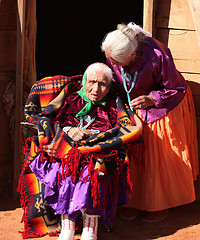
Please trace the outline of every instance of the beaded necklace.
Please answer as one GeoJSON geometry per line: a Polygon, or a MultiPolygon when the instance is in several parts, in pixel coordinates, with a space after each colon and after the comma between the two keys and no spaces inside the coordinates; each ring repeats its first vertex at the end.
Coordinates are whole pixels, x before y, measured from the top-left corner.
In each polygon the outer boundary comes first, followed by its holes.
{"type": "Polygon", "coordinates": [[[132,79],[131,75],[128,73],[124,73],[124,70],[122,66],[121,69],[121,73],[122,75],[124,88],[127,94],[128,103],[131,110],[133,111],[133,108],[131,106],[131,102],[130,93],[133,88],[135,85],[137,77],[138,71],[135,72],[134,75],[132,84],[129,90],[127,88],[126,80],[130,82],[132,79]]]}

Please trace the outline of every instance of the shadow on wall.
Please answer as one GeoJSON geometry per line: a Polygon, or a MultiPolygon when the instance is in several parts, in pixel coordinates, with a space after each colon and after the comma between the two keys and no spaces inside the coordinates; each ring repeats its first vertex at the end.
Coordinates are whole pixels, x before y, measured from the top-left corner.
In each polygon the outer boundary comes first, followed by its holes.
{"type": "Polygon", "coordinates": [[[163,43],[167,46],[168,45],[169,35],[169,21],[171,4],[171,0],[166,0],[164,1],[156,1],[155,6],[155,20],[156,24],[155,29],[155,38],[162,42],[163,43]]]}

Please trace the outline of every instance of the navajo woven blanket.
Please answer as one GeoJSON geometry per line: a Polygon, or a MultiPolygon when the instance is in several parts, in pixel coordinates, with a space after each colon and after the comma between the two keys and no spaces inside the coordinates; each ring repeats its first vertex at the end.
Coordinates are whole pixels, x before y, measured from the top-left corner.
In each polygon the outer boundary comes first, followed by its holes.
{"type": "MultiPolygon", "coordinates": [[[[24,165],[20,177],[18,190],[21,194],[21,205],[24,210],[24,215],[22,220],[24,221],[24,231],[22,234],[23,238],[34,237],[38,237],[47,234],[55,234],[58,229],[58,218],[54,215],[52,210],[43,199],[43,190],[44,186],[39,182],[30,170],[29,165],[35,158],[39,154],[45,154],[53,161],[60,159],[63,163],[64,167],[67,163],[69,157],[74,160],[77,156],[87,156],[92,154],[102,158],[113,155],[113,148],[117,153],[117,149],[123,145],[128,143],[140,141],[142,133],[142,124],[138,117],[129,109],[128,105],[122,103],[119,97],[116,98],[118,112],[117,117],[117,122],[115,128],[109,130],[98,134],[94,134],[91,138],[74,143],[62,129],[58,125],[52,126],[51,119],[60,108],[66,95],[72,91],[78,91],[81,87],[82,74],[71,77],[61,76],[47,77],[35,83],[32,88],[25,105],[24,112],[26,120],[38,128],[38,135],[27,139],[25,147],[25,156],[24,165]]],[[[108,172],[103,161],[98,169],[105,173],[108,172]]],[[[67,173],[63,171],[63,175],[70,174],[76,178],[76,171],[75,167],[72,171],[67,173]]],[[[128,158],[126,153],[121,153],[120,157],[126,162],[128,162],[128,158]]]]}

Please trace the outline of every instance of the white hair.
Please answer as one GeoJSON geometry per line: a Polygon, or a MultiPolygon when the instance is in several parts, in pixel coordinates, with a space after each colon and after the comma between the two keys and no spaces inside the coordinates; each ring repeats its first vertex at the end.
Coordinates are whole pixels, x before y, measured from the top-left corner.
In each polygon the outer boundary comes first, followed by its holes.
{"type": "Polygon", "coordinates": [[[105,37],[102,43],[101,47],[102,51],[108,50],[110,54],[113,59],[120,62],[129,58],[132,53],[135,52],[138,46],[138,40],[136,37],[137,34],[141,33],[148,36],[151,34],[137,25],[133,23],[129,23],[128,25],[122,24],[118,24],[117,26],[117,30],[108,33],[105,37]]]}
{"type": "Polygon", "coordinates": [[[109,83],[110,83],[113,77],[112,71],[107,65],[103,63],[97,62],[98,63],[94,63],[88,66],[87,71],[86,69],[87,75],[92,72],[97,71],[103,71],[104,74],[108,82],[109,83]]]}

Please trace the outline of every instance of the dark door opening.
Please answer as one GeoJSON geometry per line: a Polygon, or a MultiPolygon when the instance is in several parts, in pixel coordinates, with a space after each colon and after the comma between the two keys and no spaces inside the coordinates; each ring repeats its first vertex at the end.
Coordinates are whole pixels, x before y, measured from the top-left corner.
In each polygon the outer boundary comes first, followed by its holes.
{"type": "Polygon", "coordinates": [[[143,20],[143,0],[125,0],[122,2],[117,2],[112,0],[90,1],[92,0],[80,1],[67,0],[69,1],[60,0],[52,1],[43,0],[41,1],[37,1],[37,30],[36,53],[36,61],[37,79],[40,79],[46,76],[61,75],[70,76],[83,73],[88,65],[94,62],[105,62],[105,58],[104,53],[101,52],[100,46],[104,36],[110,31],[113,31],[118,23],[126,23],[133,21],[142,26],[143,20]]]}

